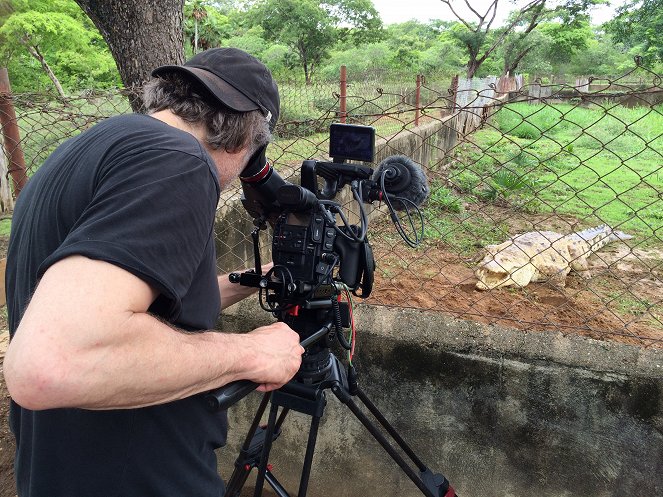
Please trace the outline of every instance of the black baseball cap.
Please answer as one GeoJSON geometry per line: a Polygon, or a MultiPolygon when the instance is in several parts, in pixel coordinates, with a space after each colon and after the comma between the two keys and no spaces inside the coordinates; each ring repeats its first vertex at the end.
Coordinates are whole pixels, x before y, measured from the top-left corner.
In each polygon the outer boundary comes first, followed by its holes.
{"type": "Polygon", "coordinates": [[[168,65],[159,67],[152,71],[152,76],[158,76],[168,73],[176,72],[188,74],[205,86],[220,103],[235,111],[244,112],[255,110],[260,110],[269,122],[269,126],[272,132],[279,116],[280,100],[277,86],[268,68],[255,57],[239,49],[233,48],[212,48],[204,51],[194,56],[183,65],[168,65]]]}

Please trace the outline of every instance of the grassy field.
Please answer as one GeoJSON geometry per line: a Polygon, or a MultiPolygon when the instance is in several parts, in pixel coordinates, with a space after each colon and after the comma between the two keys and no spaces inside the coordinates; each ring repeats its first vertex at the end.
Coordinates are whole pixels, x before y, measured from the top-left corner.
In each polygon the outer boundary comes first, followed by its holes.
{"type": "Polygon", "coordinates": [[[468,141],[457,148],[447,182],[434,186],[428,218],[433,222],[429,230],[433,236],[441,236],[459,249],[468,250],[467,244],[476,245],[479,237],[485,242],[497,241],[505,235],[499,227],[485,228],[485,219],[463,208],[464,204],[476,205],[479,210],[492,204],[525,214],[550,213],[573,216],[586,225],[608,224],[637,237],[638,243],[646,246],[663,244],[663,115],[661,106],[630,109],[610,104],[585,108],[570,104],[548,105],[519,104],[506,105],[495,113],[484,128],[468,137],[468,141]],[[439,214],[441,210],[448,212],[443,221],[439,214]]]}

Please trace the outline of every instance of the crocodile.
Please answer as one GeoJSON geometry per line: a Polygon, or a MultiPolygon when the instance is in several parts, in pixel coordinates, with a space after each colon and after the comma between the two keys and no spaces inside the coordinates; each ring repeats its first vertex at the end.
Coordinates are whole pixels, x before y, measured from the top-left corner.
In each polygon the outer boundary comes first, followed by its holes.
{"type": "Polygon", "coordinates": [[[605,224],[565,235],[550,231],[536,231],[515,235],[503,243],[485,246],[486,254],[475,270],[475,276],[479,279],[475,287],[480,290],[486,290],[509,286],[524,287],[531,282],[547,281],[561,287],[565,286],[567,274],[573,270],[586,279],[591,277],[587,259],[590,255],[611,242],[634,238],[605,224]]]}

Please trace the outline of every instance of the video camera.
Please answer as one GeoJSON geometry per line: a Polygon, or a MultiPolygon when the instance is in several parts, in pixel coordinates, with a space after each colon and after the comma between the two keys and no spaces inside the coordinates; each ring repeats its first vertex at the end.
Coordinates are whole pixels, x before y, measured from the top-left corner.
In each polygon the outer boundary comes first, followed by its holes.
{"type": "MultiPolygon", "coordinates": [[[[399,233],[410,246],[417,246],[423,235],[423,218],[418,207],[429,194],[426,176],[411,160],[403,156],[388,157],[374,170],[364,165],[344,162],[348,160],[370,162],[374,160],[375,129],[365,126],[333,124],[330,129],[330,156],[333,161],[304,160],[301,169],[301,185],[295,185],[282,179],[265,158],[264,149],[256,152],[241,175],[244,207],[253,216],[256,229],[252,232],[256,269],[231,275],[231,282],[260,289],[260,305],[298,333],[305,351],[300,368],[293,379],[276,391],[265,394],[251,425],[227,486],[227,495],[238,497],[252,469],[258,467],[254,495],[261,495],[266,481],[280,497],[289,495],[272,473],[268,462],[272,444],[279,436],[286,415],[291,410],[312,416],[298,495],[306,496],[319,424],[326,405],[325,391],[331,391],[348,408],[426,497],[457,497],[446,477],[428,469],[359,387],[357,372],[352,361],[354,346],[354,321],[352,317],[351,295],[367,298],[372,291],[375,262],[367,236],[368,216],[363,203],[384,202],[399,233]],[[259,231],[266,228],[267,222],[273,225],[272,256],[274,265],[265,275],[261,274],[259,247],[259,231]],[[341,204],[333,200],[347,185],[358,207],[358,224],[350,224],[341,204]],[[401,457],[383,433],[357,404],[356,397],[409,458],[416,469],[401,457]],[[337,342],[348,351],[347,374],[340,361],[329,349],[337,342]],[[270,402],[269,420],[266,426],[260,423],[270,402]],[[352,333],[347,340],[342,332],[349,327],[352,333]],[[407,219],[409,230],[404,228],[401,218],[407,219]]],[[[206,394],[208,407],[214,410],[227,408],[256,388],[256,384],[246,380],[238,380],[206,394]]]]}
{"type": "MultiPolygon", "coordinates": [[[[386,158],[375,171],[370,167],[345,161],[373,162],[374,158],[375,129],[368,126],[332,124],[330,128],[329,154],[333,161],[304,160],[301,169],[301,186],[283,180],[266,160],[241,174],[243,193],[242,201],[245,208],[254,218],[258,230],[266,227],[266,220],[273,225],[272,255],[274,266],[268,275],[260,274],[259,256],[256,256],[256,270],[231,275],[231,281],[261,289],[261,301],[264,309],[278,313],[321,299],[328,300],[345,288],[361,299],[368,297],[372,290],[375,265],[372,250],[367,237],[368,219],[364,204],[382,200],[386,203],[401,236],[412,246],[416,246],[423,235],[423,220],[417,208],[429,194],[425,175],[415,163],[403,155],[386,158]],[[340,204],[334,201],[335,196],[348,185],[358,208],[359,225],[350,224],[340,204]],[[407,235],[395,211],[406,211],[412,234],[407,235]],[[413,208],[419,214],[420,228],[415,227],[415,220],[411,214],[413,208]]],[[[254,231],[254,253],[259,254],[257,236],[254,231]]]]}

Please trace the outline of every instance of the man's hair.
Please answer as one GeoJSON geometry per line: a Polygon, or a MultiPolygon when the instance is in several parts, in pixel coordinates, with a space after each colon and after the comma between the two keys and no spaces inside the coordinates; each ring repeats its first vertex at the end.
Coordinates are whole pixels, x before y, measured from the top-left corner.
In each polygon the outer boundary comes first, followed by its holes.
{"type": "Polygon", "coordinates": [[[170,73],[151,79],[144,87],[143,93],[144,103],[148,113],[152,113],[168,109],[185,121],[197,124],[204,124],[207,130],[206,142],[213,149],[223,149],[232,154],[247,146],[249,156],[256,150],[270,141],[271,137],[268,121],[260,111],[239,112],[216,104],[215,100],[201,84],[181,74],[170,73]]]}

